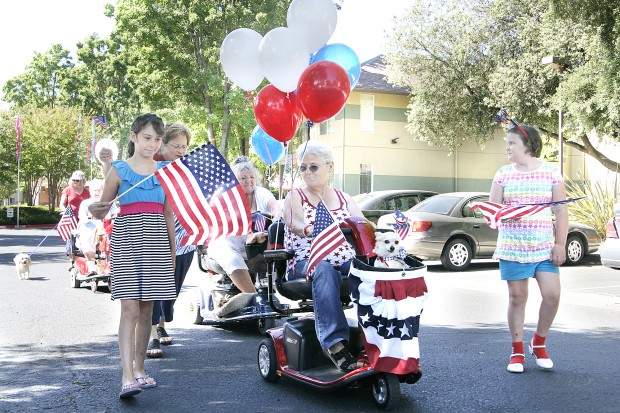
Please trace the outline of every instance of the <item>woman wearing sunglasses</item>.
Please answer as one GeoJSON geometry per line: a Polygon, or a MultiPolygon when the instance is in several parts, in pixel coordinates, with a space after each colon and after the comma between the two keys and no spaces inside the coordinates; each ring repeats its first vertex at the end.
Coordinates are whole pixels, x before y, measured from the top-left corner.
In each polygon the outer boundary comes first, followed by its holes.
{"type": "MultiPolygon", "coordinates": [[[[298,147],[297,156],[299,168],[305,187],[291,191],[285,201],[283,212],[286,225],[285,236],[285,247],[296,252],[287,275],[289,279],[306,278],[306,269],[313,239],[315,215],[318,204],[321,200],[330,211],[333,219],[340,222],[351,216],[363,216],[359,207],[349,195],[328,185],[334,165],[331,150],[326,144],[316,141],[308,141],[298,147]]],[[[353,248],[346,243],[332,251],[315,268],[311,277],[317,336],[322,347],[332,360],[338,369],[346,372],[361,367],[345,346],[349,339],[349,329],[340,300],[340,288],[342,277],[348,274],[350,263],[355,254],[353,248]]]]}

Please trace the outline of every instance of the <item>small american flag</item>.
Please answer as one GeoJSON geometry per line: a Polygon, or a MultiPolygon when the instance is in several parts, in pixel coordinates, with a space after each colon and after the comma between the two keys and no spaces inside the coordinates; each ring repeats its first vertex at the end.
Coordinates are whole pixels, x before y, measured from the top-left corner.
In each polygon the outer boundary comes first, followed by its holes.
{"type": "Polygon", "coordinates": [[[333,218],[323,201],[320,201],[317,206],[313,231],[313,239],[311,245],[308,264],[308,268],[306,274],[306,278],[309,279],[317,264],[325,258],[331,252],[346,242],[345,238],[337,223],[333,218]]]}
{"type": "Polygon", "coordinates": [[[71,231],[77,228],[77,221],[73,212],[70,206],[67,206],[56,228],[59,235],[62,241],[66,241],[71,238],[71,231]]]}
{"type": "Polygon", "coordinates": [[[252,226],[253,232],[261,232],[265,231],[266,225],[266,219],[264,215],[263,216],[260,212],[256,212],[252,214],[252,226]]]}
{"type": "Polygon", "coordinates": [[[158,170],[155,175],[160,182],[171,204],[177,218],[188,234],[181,242],[181,245],[204,245],[216,238],[247,234],[251,229],[251,219],[248,202],[242,188],[230,167],[214,145],[207,143],[158,170]]]}
{"type": "Polygon", "coordinates": [[[399,236],[403,241],[408,234],[410,229],[410,225],[406,216],[402,212],[395,208],[395,222],[393,225],[394,230],[399,236]]]}
{"type": "Polygon", "coordinates": [[[514,219],[533,215],[549,207],[556,205],[564,204],[582,199],[583,197],[572,198],[561,201],[557,201],[545,203],[516,205],[512,206],[484,201],[474,202],[471,206],[471,210],[479,209],[483,215],[485,220],[492,229],[497,229],[501,220],[514,219]]]}
{"type": "Polygon", "coordinates": [[[104,116],[98,116],[94,115],[93,114],[92,119],[95,125],[101,126],[103,129],[107,129],[108,128],[108,124],[106,122],[106,117],[104,116]]]}

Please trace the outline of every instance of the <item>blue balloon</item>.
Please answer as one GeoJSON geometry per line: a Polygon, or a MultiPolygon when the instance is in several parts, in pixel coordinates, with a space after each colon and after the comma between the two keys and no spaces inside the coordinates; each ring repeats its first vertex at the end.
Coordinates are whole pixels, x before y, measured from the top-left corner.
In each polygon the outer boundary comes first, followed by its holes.
{"type": "Polygon", "coordinates": [[[285,148],[283,143],[278,141],[270,136],[262,130],[259,125],[256,125],[252,133],[251,144],[259,158],[268,165],[272,165],[281,159],[285,152],[285,148]]]}
{"type": "Polygon", "coordinates": [[[351,89],[353,89],[359,80],[361,68],[359,59],[356,53],[349,46],[338,43],[326,45],[317,51],[311,60],[311,64],[320,61],[331,61],[338,64],[345,69],[350,79],[351,89]]]}

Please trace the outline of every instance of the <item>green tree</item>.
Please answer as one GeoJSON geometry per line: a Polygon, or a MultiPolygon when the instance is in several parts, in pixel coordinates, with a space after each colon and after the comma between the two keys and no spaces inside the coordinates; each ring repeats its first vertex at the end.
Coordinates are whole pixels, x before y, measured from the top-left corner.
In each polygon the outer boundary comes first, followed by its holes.
{"type": "Polygon", "coordinates": [[[601,44],[600,27],[584,21],[578,23],[566,20],[553,11],[550,0],[498,0],[440,0],[432,2],[417,0],[400,20],[387,43],[391,45],[387,55],[390,81],[411,89],[407,127],[416,139],[455,148],[468,139],[474,139],[481,145],[493,136],[493,115],[501,108],[506,108],[512,117],[524,123],[535,125],[550,137],[557,139],[559,98],[562,94],[564,123],[563,136],[565,144],[591,155],[609,169],[617,170],[619,165],[595,149],[587,134],[594,129],[600,139],[617,139],[620,122],[620,104],[617,93],[618,73],[613,57],[601,44]],[[557,73],[540,65],[541,58],[551,54],[562,57],[565,63],[565,70],[557,73]]]}
{"type": "Polygon", "coordinates": [[[18,107],[30,106],[39,108],[46,107],[54,107],[58,104],[66,103],[71,98],[67,93],[63,93],[63,84],[67,81],[70,74],[70,70],[74,65],[68,51],[59,44],[55,44],[45,53],[35,53],[33,59],[26,67],[26,72],[7,81],[3,87],[4,101],[16,103],[18,107]]]}
{"type": "Polygon", "coordinates": [[[15,129],[15,124],[16,112],[5,110],[7,111],[0,111],[0,199],[5,199],[17,190],[17,172],[16,149],[16,143],[17,139],[15,129]]]}

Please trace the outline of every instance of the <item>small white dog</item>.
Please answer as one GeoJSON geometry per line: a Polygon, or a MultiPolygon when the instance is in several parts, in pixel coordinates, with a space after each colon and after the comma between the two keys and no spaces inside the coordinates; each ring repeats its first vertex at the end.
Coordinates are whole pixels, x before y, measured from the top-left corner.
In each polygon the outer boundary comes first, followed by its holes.
{"type": "Polygon", "coordinates": [[[402,252],[403,248],[399,245],[401,241],[399,235],[394,232],[375,232],[375,247],[373,250],[377,255],[374,266],[380,268],[396,268],[401,269],[407,267],[402,258],[402,252]]]}
{"type": "Polygon", "coordinates": [[[29,279],[31,262],[31,259],[29,255],[24,253],[18,253],[14,258],[14,262],[16,267],[16,271],[18,279],[22,280],[29,279]]]}

